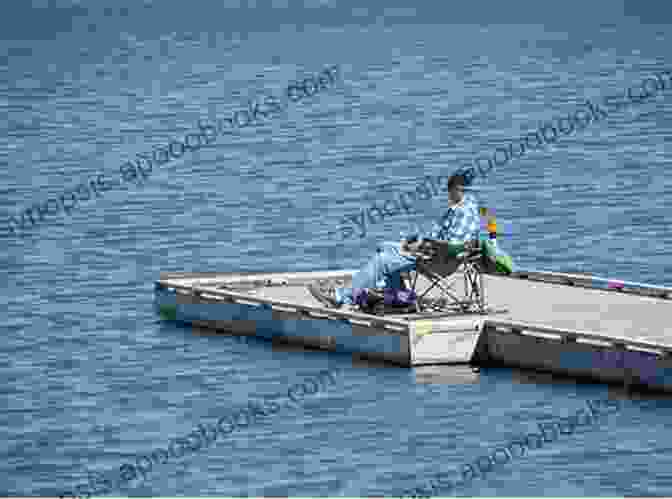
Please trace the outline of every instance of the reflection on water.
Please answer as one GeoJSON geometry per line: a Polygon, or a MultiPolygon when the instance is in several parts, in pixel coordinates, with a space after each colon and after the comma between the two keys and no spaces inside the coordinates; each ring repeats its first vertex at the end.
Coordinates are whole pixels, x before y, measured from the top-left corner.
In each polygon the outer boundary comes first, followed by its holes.
{"type": "MultiPolygon", "coordinates": [[[[640,400],[647,401],[649,400],[672,401],[672,393],[667,393],[656,391],[649,391],[639,387],[633,387],[629,388],[616,384],[597,383],[588,379],[577,379],[567,376],[545,372],[528,370],[511,369],[511,377],[513,381],[522,384],[549,385],[547,384],[566,385],[594,385],[607,387],[609,398],[625,400],[640,400]]],[[[484,375],[487,371],[484,367],[483,371],[484,375]]]]}
{"type": "Polygon", "coordinates": [[[438,365],[434,366],[421,366],[414,369],[416,376],[416,382],[422,384],[475,384],[479,382],[479,370],[468,365],[438,365]]]}

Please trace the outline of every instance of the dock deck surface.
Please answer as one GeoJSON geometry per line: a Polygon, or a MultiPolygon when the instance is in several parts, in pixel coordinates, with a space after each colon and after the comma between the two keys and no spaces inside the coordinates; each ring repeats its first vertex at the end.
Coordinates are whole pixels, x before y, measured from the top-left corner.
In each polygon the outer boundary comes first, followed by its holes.
{"type": "Polygon", "coordinates": [[[507,320],[563,329],[598,333],[661,344],[672,344],[672,300],[642,296],[598,289],[592,289],[498,276],[485,276],[487,297],[490,302],[508,309],[508,313],[498,315],[497,320],[507,320]]]}
{"type": "MultiPolygon", "coordinates": [[[[501,276],[485,275],[487,302],[492,306],[509,310],[505,312],[481,317],[488,319],[528,324],[532,326],[549,327],[563,330],[606,335],[610,337],[666,345],[672,345],[672,299],[653,297],[615,291],[525,279],[518,276],[501,276]]],[[[335,277],[351,271],[335,271],[331,272],[265,273],[234,273],[190,274],[170,273],[162,276],[162,280],[180,281],[184,286],[197,285],[202,288],[216,286],[225,280],[233,280],[240,277],[251,278],[255,276],[297,277],[308,280],[318,275],[325,277],[331,273],[335,277]]],[[[257,287],[254,296],[315,307],[321,306],[310,294],[304,284],[292,283],[287,286],[257,287]]],[[[464,338],[467,343],[457,350],[471,349],[472,340],[464,338]]],[[[395,315],[390,318],[406,319],[412,316],[395,315]]],[[[350,284],[348,278],[344,285],[350,284]]]]}

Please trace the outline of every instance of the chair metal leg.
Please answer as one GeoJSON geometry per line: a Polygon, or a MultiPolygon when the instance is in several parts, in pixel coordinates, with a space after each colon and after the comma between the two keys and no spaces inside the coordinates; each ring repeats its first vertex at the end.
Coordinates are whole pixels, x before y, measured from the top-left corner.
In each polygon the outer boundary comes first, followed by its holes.
{"type": "Polygon", "coordinates": [[[485,289],[483,273],[479,272],[479,284],[481,299],[480,307],[483,314],[486,310],[487,305],[486,304],[486,293],[485,289]]]}
{"type": "MultiPolygon", "coordinates": [[[[439,275],[429,273],[428,277],[431,279],[432,283],[422,294],[419,298],[420,302],[432,289],[437,288],[442,292],[444,298],[449,298],[453,304],[458,306],[463,307],[463,301],[454,292],[455,280],[455,276],[452,275],[443,277],[439,275]]],[[[444,304],[442,308],[446,308],[444,304]]]]}
{"type": "Polygon", "coordinates": [[[421,301],[421,297],[418,296],[417,289],[417,284],[419,273],[417,270],[412,270],[405,274],[410,282],[411,278],[411,273],[413,271],[412,282],[409,289],[416,293],[416,300],[415,305],[416,313],[420,313],[422,310],[421,301]]]}
{"type": "Polygon", "coordinates": [[[482,273],[478,271],[478,269],[474,267],[470,268],[471,274],[470,278],[472,291],[471,298],[477,306],[479,312],[483,314],[486,310],[486,306],[485,287],[482,273]]]}
{"type": "Polygon", "coordinates": [[[480,313],[484,313],[486,309],[485,290],[483,275],[473,263],[469,262],[464,266],[465,297],[472,307],[475,306],[480,313]]]}

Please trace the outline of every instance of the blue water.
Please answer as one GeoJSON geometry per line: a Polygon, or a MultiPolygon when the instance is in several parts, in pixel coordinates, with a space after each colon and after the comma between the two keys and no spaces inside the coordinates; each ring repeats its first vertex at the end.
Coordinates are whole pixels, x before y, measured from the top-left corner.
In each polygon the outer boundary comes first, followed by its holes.
{"type": "MultiPolygon", "coordinates": [[[[356,267],[366,261],[379,239],[395,239],[408,224],[429,220],[445,209],[444,197],[418,203],[416,215],[393,217],[369,228],[365,237],[341,240],[342,218],[418,183],[425,176],[447,175],[482,154],[606,93],[617,93],[657,72],[672,70],[669,54],[671,7],[654,1],[471,2],[379,2],[369,8],[355,1],[256,2],[100,1],[15,1],[5,2],[0,22],[0,106],[7,118],[0,121],[0,201],[3,337],[0,360],[0,495],[58,495],[85,481],[88,471],[107,471],[169,442],[231,407],[285,389],[323,369],[342,369],[338,384],[304,402],[294,413],[269,418],[196,455],[156,468],[144,482],[115,491],[114,495],[324,496],[397,495],[440,471],[456,469],[520,432],[531,431],[538,418],[571,415],[588,400],[608,396],[605,386],[522,378],[506,368],[472,373],[467,367],[404,369],[354,365],[349,355],[279,350],[263,340],[246,343],[159,321],[152,308],[153,283],[162,271],[297,271],[356,267]],[[126,183],[78,206],[70,215],[50,216],[18,238],[7,234],[6,219],[103,173],[118,177],[121,164],[196,129],[197,120],[228,117],[258,95],[280,95],[290,81],[312,75],[337,63],[342,77],[332,88],[288,106],[281,114],[156,169],[141,185],[126,183]]],[[[489,173],[481,193],[498,215],[502,244],[523,268],[585,271],[620,279],[671,285],[670,231],[672,89],[489,173]]],[[[623,410],[592,431],[562,439],[508,464],[457,493],[467,495],[623,496],[672,495],[671,400],[642,403],[626,398],[623,410]]]]}

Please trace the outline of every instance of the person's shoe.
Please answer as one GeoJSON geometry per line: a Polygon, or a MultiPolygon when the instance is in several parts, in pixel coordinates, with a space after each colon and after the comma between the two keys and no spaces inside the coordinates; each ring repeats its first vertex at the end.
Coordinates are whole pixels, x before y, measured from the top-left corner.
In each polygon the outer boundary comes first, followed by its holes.
{"type": "Polygon", "coordinates": [[[340,308],[341,304],[336,298],[335,288],[332,283],[326,280],[318,280],[307,285],[307,288],[313,297],[325,306],[333,308],[340,308]]]}

